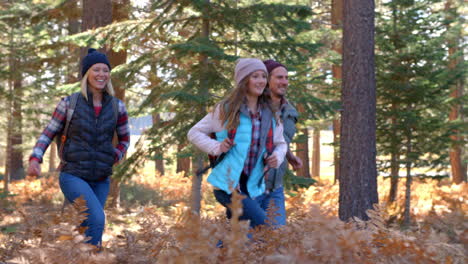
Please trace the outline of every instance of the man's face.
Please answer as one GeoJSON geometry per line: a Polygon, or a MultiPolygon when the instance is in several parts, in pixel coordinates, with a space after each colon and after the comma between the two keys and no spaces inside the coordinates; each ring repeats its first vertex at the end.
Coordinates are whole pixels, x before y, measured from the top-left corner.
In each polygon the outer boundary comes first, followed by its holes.
{"type": "Polygon", "coordinates": [[[269,85],[271,92],[274,97],[281,97],[285,96],[288,86],[288,74],[287,70],[283,67],[277,67],[271,72],[269,80],[269,85]]]}

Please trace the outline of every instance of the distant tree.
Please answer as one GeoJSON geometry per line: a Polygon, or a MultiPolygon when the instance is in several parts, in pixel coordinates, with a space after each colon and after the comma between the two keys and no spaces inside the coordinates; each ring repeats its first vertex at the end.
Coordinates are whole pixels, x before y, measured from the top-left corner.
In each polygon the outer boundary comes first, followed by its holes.
{"type": "MultiPolygon", "coordinates": [[[[411,169],[416,168],[439,171],[446,170],[448,165],[448,151],[450,144],[449,135],[453,134],[459,126],[448,122],[449,104],[449,85],[454,80],[447,68],[447,51],[444,46],[446,41],[446,31],[443,30],[445,22],[441,13],[435,6],[442,1],[427,1],[422,0],[413,2],[401,1],[393,1],[382,5],[377,31],[377,48],[378,103],[377,108],[378,114],[377,125],[379,160],[379,170],[383,172],[390,170],[391,182],[389,197],[390,203],[396,199],[400,167],[406,167],[406,176],[411,177],[411,169]]],[[[408,178],[407,184],[411,183],[412,179],[408,178]]]]}
{"type": "Polygon", "coordinates": [[[376,128],[375,123],[375,115],[376,95],[374,67],[374,0],[352,0],[344,1],[343,28],[343,71],[342,96],[343,112],[341,116],[341,122],[340,145],[339,216],[341,220],[347,221],[354,216],[364,220],[368,219],[366,210],[373,208],[373,204],[378,203],[377,183],[375,135],[376,128]]]}
{"type": "MultiPolygon", "coordinates": [[[[447,41],[449,60],[449,64],[448,65],[450,73],[455,75],[454,81],[451,87],[452,92],[451,92],[450,96],[454,101],[450,111],[449,118],[450,122],[459,122],[463,120],[462,115],[462,104],[460,100],[463,95],[464,79],[465,81],[466,64],[464,63],[463,50],[460,46],[460,41],[462,38],[462,28],[463,24],[460,20],[462,15],[458,13],[458,7],[456,1],[451,0],[447,0],[445,6],[445,11],[447,14],[447,28],[448,32],[447,41]]],[[[463,152],[462,148],[464,139],[463,134],[460,130],[456,130],[451,136],[453,143],[450,150],[450,162],[453,182],[457,184],[467,181],[467,164],[466,160],[463,160],[463,152]]]]}
{"type": "MultiPolygon", "coordinates": [[[[333,126],[333,141],[334,151],[333,155],[334,171],[334,183],[340,178],[340,174],[339,167],[340,169],[339,146],[340,125],[341,127],[339,116],[336,118],[334,118],[332,122],[333,126]]],[[[337,30],[342,30],[343,12],[343,0],[332,0],[331,3],[332,6],[331,11],[331,19],[332,29],[337,30]]],[[[333,80],[338,83],[341,81],[342,77],[341,59],[342,53],[342,40],[340,37],[333,45],[333,50],[338,53],[340,57],[340,61],[332,65],[333,80]]]]}

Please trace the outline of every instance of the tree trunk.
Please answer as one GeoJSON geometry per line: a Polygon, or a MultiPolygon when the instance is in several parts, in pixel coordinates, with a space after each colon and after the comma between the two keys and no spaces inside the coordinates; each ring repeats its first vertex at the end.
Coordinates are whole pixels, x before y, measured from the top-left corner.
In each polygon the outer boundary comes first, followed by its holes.
{"type": "MultiPolygon", "coordinates": [[[[192,180],[191,211],[199,215],[201,207],[201,197],[202,199],[201,190],[202,176],[197,177],[195,172],[192,180]]],[[[201,37],[206,39],[208,41],[210,38],[210,23],[206,13],[208,12],[208,5],[210,4],[210,0],[205,0],[206,7],[204,11],[205,15],[203,21],[202,19],[201,37]]],[[[200,87],[202,96],[208,97],[208,89],[207,91],[208,83],[208,78],[207,74],[203,74],[200,87]]],[[[204,155],[198,151],[196,153],[195,160],[197,165],[194,171],[202,169],[204,165],[204,155]]],[[[202,53],[200,57],[200,62],[202,67],[203,67],[202,71],[207,72],[209,71],[208,58],[206,54],[202,53]]],[[[202,105],[199,109],[200,113],[206,113],[205,109],[202,105]]]]}
{"type": "MultiPolygon", "coordinates": [[[[68,43],[69,62],[67,65],[67,83],[71,84],[78,81],[79,79],[80,66],[76,62],[76,57],[80,57],[80,51],[78,46],[74,44],[68,43]]],[[[74,12],[76,11],[69,11],[73,14],[69,14],[68,21],[67,29],[68,31],[68,35],[73,35],[79,33],[80,27],[79,17],[74,12]]],[[[77,1],[71,1],[67,3],[67,8],[70,10],[77,10],[78,6],[77,1]]]]}
{"type": "Polygon", "coordinates": [[[309,147],[308,143],[309,139],[308,130],[307,128],[303,128],[299,130],[300,132],[296,145],[296,155],[302,160],[303,164],[302,168],[300,168],[297,172],[297,176],[302,177],[309,178],[311,177],[310,173],[309,156],[309,147]]]}
{"type": "MultiPolygon", "coordinates": [[[[309,145],[308,143],[309,139],[308,130],[306,126],[305,128],[299,129],[299,136],[297,137],[296,148],[296,155],[302,160],[303,164],[302,168],[300,168],[297,172],[297,176],[302,177],[309,178],[311,177],[310,173],[309,156],[309,145]]],[[[298,104],[297,109],[300,114],[304,113],[304,108],[302,105],[298,104]]]]}
{"type": "Polygon", "coordinates": [[[10,69],[12,69],[10,76],[10,85],[12,85],[12,96],[10,100],[12,100],[11,107],[12,105],[11,113],[10,132],[9,175],[9,180],[17,180],[24,179],[25,173],[23,162],[23,154],[22,145],[23,141],[22,134],[22,103],[21,98],[23,98],[22,76],[21,73],[17,72],[20,67],[20,61],[12,56],[10,59],[10,69]]]}
{"type": "MultiPolygon", "coordinates": [[[[112,1],[112,7],[111,18],[112,22],[116,22],[126,20],[129,18],[129,0],[121,0],[119,1],[112,1]]],[[[109,195],[109,208],[120,208],[120,188],[121,180],[116,178],[112,177],[109,195]]],[[[110,64],[114,68],[119,65],[126,63],[127,55],[127,51],[124,49],[116,52],[111,49],[113,47],[106,47],[106,52],[108,56],[110,64]]],[[[113,78],[112,82],[115,93],[115,97],[125,102],[125,85],[124,80],[117,78],[113,78]]],[[[114,136],[114,141],[117,145],[118,141],[115,133],[114,136]]]]}
{"type": "Polygon", "coordinates": [[[48,171],[51,172],[52,172],[56,171],[57,167],[56,164],[57,150],[56,143],[53,141],[52,141],[49,147],[50,151],[49,156],[49,167],[48,171]]]}
{"type": "MultiPolygon", "coordinates": [[[[198,215],[199,215],[201,208],[201,198],[202,200],[201,188],[203,177],[204,176],[197,177],[195,172],[193,178],[192,176],[191,201],[191,208],[192,212],[194,212],[198,215]]],[[[197,151],[196,154],[195,158],[196,166],[197,170],[204,167],[204,161],[203,163],[204,158],[204,154],[197,151]]]]}
{"type": "MultiPolygon", "coordinates": [[[[339,144],[340,123],[339,116],[333,120],[333,141],[334,151],[333,155],[334,167],[334,182],[336,183],[339,178],[340,173],[339,144]]],[[[343,11],[343,0],[332,0],[331,21],[332,25],[332,29],[337,30],[342,29],[343,11]]],[[[332,71],[333,79],[337,81],[342,79],[342,72],[341,65],[335,63],[332,67],[332,71]]],[[[341,39],[333,44],[333,50],[342,56],[342,41],[341,39]]]]}
{"type": "Polygon", "coordinates": [[[312,177],[318,180],[320,177],[320,128],[316,127],[314,127],[313,132],[313,143],[312,162],[312,177]]]}
{"type": "Polygon", "coordinates": [[[407,228],[409,228],[411,223],[410,213],[411,209],[411,186],[412,182],[411,171],[411,166],[412,162],[410,158],[412,149],[411,143],[411,130],[410,130],[407,136],[407,142],[406,146],[407,150],[406,157],[406,173],[407,171],[406,180],[405,202],[404,217],[403,226],[407,228]]]}
{"type": "MultiPolygon", "coordinates": [[[[391,156],[391,161],[390,166],[391,170],[390,174],[391,180],[391,184],[389,193],[388,202],[391,203],[395,202],[397,196],[399,177],[399,165],[400,167],[399,161],[400,157],[399,153],[400,145],[398,142],[393,142],[392,146],[396,146],[395,147],[392,151],[391,156]]],[[[391,122],[393,128],[397,126],[397,121],[396,117],[392,117],[391,122]]],[[[392,110],[396,111],[399,107],[395,104],[392,104],[392,110]]],[[[396,136],[396,129],[395,129],[394,133],[396,136]]]]}
{"type": "MultiPolygon", "coordinates": [[[[451,166],[452,178],[453,182],[457,184],[467,181],[467,164],[463,162],[462,157],[462,150],[459,144],[454,143],[452,146],[449,153],[451,166]]],[[[449,58],[449,69],[454,72],[460,64],[463,59],[463,55],[458,55],[458,57],[455,57],[458,52],[460,52],[459,41],[461,33],[457,32],[456,36],[450,36],[447,42],[449,49],[448,48],[449,58]]],[[[463,86],[463,78],[458,78],[452,88],[451,97],[456,100],[462,96],[463,86]]],[[[456,120],[460,118],[460,112],[461,104],[456,104],[451,107],[449,115],[449,120],[452,121],[456,120]]],[[[455,131],[453,135],[450,136],[451,140],[455,142],[461,142],[463,141],[459,131],[455,131]]],[[[452,0],[448,0],[445,6],[446,11],[450,11],[452,8],[452,0]]],[[[451,19],[450,14],[448,19],[451,19]]]]}
{"type": "Polygon", "coordinates": [[[391,156],[391,165],[390,163],[391,171],[390,176],[391,180],[391,184],[389,194],[388,202],[391,203],[395,202],[396,200],[398,188],[399,176],[399,157],[398,153],[392,153],[391,156]]]}
{"type": "Polygon", "coordinates": [[[11,124],[10,126],[11,118],[11,113],[10,115],[11,109],[11,102],[12,101],[8,100],[8,112],[9,112],[7,116],[7,134],[6,141],[5,156],[5,160],[4,181],[4,192],[8,194],[9,186],[9,168],[11,157],[10,152],[11,154],[11,146],[10,142],[11,142],[10,138],[11,132],[11,124]]]}
{"type": "MultiPolygon", "coordinates": [[[[161,149],[157,149],[159,150],[155,151],[154,159],[155,163],[155,171],[157,171],[161,177],[165,173],[164,166],[164,161],[163,150],[161,149]]],[[[161,119],[159,113],[154,112],[152,115],[153,126],[157,126],[156,127],[160,126],[161,119]]]]}
{"type": "Polygon", "coordinates": [[[357,217],[364,220],[369,220],[365,210],[372,209],[374,204],[378,203],[376,157],[376,91],[374,65],[374,0],[350,0],[344,2],[343,45],[343,70],[342,99],[343,111],[341,118],[340,151],[339,214],[340,220],[347,221],[352,217],[357,217]]]}
{"type": "Polygon", "coordinates": [[[340,135],[341,125],[340,120],[334,118],[333,123],[333,149],[334,153],[333,157],[334,169],[334,185],[340,178],[340,156],[339,158],[340,150],[340,145],[339,147],[340,141],[340,135]]]}
{"type": "MultiPolygon", "coordinates": [[[[92,0],[82,0],[82,6],[83,4],[82,13],[82,21],[81,28],[82,32],[111,24],[112,22],[112,14],[113,8],[111,0],[98,0],[100,1],[92,0]]],[[[87,48],[82,48],[81,51],[80,58],[83,58],[87,53],[87,48]]],[[[100,51],[106,52],[106,50],[101,47],[100,51]]]]}
{"type": "Polygon", "coordinates": [[[183,150],[185,148],[186,144],[178,144],[177,147],[177,162],[176,171],[177,173],[184,172],[184,173],[186,176],[190,174],[191,170],[191,162],[190,157],[188,157],[184,156],[186,155],[180,154],[183,150]]]}

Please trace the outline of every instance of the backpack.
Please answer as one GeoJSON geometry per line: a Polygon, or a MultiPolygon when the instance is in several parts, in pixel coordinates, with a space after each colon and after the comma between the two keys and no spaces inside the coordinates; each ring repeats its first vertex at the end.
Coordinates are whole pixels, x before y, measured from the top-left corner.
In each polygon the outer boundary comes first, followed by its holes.
{"type": "MultiPolygon", "coordinates": [[[[57,144],[58,156],[61,162],[60,163],[59,168],[65,164],[66,163],[63,156],[63,150],[65,143],[67,139],[69,126],[75,110],[78,99],[81,94],[80,92],[77,92],[70,95],[70,102],[67,108],[66,109],[66,115],[65,124],[64,128],[61,133],[57,134],[55,138],[56,144],[57,144]]],[[[114,113],[115,120],[118,120],[118,103],[115,97],[112,97],[112,105],[114,113]]]]}

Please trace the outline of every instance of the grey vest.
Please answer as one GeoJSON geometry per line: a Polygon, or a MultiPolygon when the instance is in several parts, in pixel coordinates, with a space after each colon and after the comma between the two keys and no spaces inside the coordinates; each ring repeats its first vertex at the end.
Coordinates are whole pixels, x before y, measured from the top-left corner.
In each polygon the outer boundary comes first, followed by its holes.
{"type": "MultiPolygon", "coordinates": [[[[298,112],[289,102],[282,105],[279,112],[281,120],[283,124],[283,133],[284,137],[289,149],[289,144],[290,144],[296,132],[296,124],[298,116],[298,112]]],[[[268,177],[266,182],[266,186],[267,190],[272,190],[283,186],[283,178],[286,172],[288,164],[286,157],[285,157],[284,161],[278,169],[271,169],[268,177]]]]}

